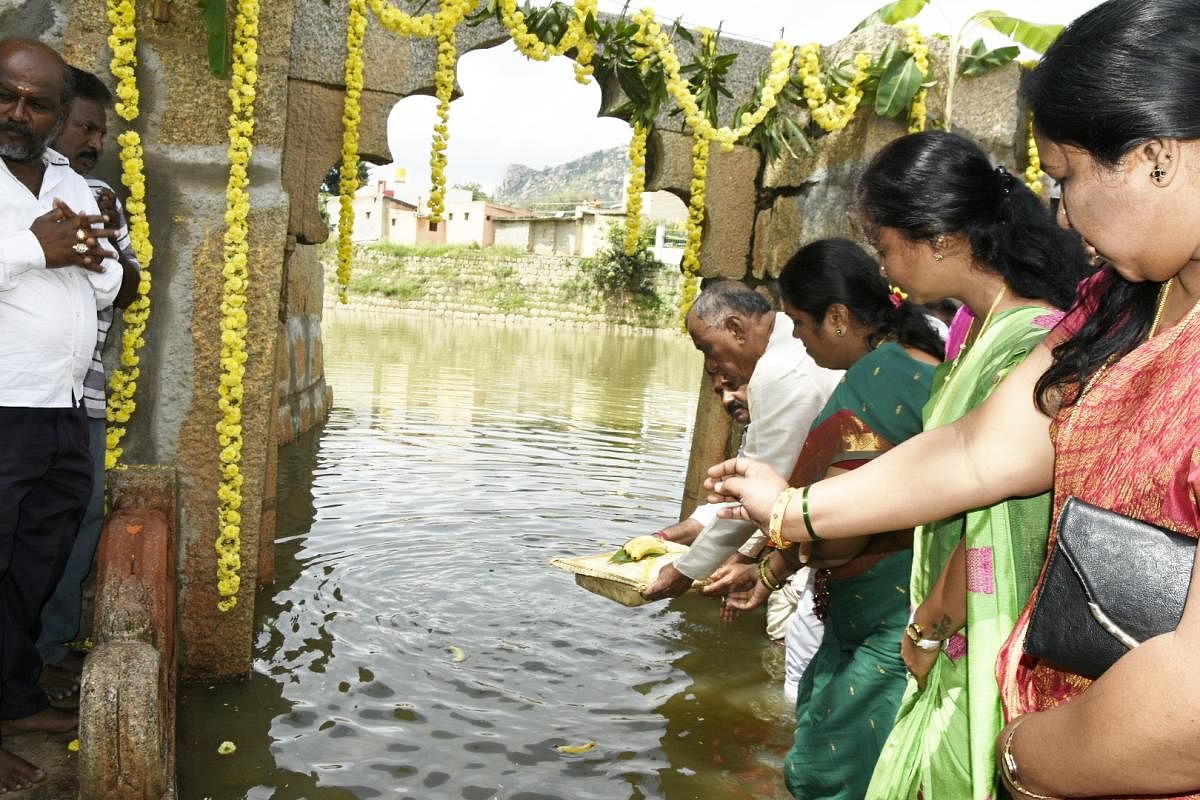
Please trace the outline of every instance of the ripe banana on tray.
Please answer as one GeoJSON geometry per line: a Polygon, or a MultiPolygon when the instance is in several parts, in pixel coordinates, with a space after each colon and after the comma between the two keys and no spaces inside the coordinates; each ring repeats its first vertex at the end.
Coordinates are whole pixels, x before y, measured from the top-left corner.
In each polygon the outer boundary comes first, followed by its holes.
{"type": "Polygon", "coordinates": [[[642,535],[633,538],[624,544],[622,549],[617,551],[609,561],[621,563],[641,560],[648,557],[666,554],[668,550],[664,541],[657,537],[649,535],[642,535]]]}

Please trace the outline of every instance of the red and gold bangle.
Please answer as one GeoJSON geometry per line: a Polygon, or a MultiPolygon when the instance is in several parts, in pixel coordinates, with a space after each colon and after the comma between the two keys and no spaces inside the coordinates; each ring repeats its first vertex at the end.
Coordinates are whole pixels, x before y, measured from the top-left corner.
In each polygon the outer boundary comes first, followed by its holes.
{"type": "Polygon", "coordinates": [[[788,487],[780,492],[773,504],[769,520],[767,535],[773,546],[781,550],[786,549],[794,544],[782,537],[782,524],[789,503],[793,495],[799,490],[793,487],[788,487]]]}

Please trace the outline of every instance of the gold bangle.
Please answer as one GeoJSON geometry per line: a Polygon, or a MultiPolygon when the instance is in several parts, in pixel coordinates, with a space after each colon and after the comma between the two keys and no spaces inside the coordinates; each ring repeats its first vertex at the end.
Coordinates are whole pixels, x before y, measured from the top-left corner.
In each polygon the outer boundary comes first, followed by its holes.
{"type": "Polygon", "coordinates": [[[782,588],[783,584],[775,575],[769,564],[769,552],[768,556],[758,562],[758,574],[760,582],[770,591],[774,592],[782,588]]]}
{"type": "Polygon", "coordinates": [[[1009,730],[1005,739],[1000,760],[1000,771],[1004,782],[1014,790],[1034,800],[1061,800],[1054,796],[1039,794],[1030,790],[1022,784],[1018,776],[1018,768],[1011,747],[1016,731],[1028,716],[1028,714],[1018,718],[1009,730]]]}
{"type": "Polygon", "coordinates": [[[787,487],[779,493],[772,507],[767,534],[770,542],[778,549],[782,550],[791,546],[793,543],[783,538],[781,530],[787,507],[792,497],[798,490],[793,487],[787,487]]]}

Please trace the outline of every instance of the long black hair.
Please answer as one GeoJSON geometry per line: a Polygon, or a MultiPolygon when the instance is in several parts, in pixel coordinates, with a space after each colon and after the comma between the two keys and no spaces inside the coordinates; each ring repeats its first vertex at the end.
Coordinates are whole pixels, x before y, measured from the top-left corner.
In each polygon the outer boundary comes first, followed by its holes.
{"type": "Polygon", "coordinates": [[[875,346],[887,339],[895,338],[904,346],[922,350],[940,361],[944,358],[945,345],[922,312],[911,303],[893,304],[889,286],[880,273],[879,264],[858,245],[846,239],[832,238],[815,241],[803,247],[787,261],[779,277],[780,294],[789,305],[808,314],[819,322],[823,320],[829,307],[834,304],[844,304],[855,319],[872,331],[868,344],[875,346]]]}
{"type": "MultiPolygon", "coordinates": [[[[1116,167],[1130,150],[1154,138],[1200,140],[1200,4],[1194,0],[1110,0],[1081,16],[1066,28],[1035,69],[1024,78],[1021,92],[1034,114],[1036,128],[1046,139],[1082,148],[1103,166],[1116,167]]],[[[1148,336],[1162,283],[1150,282],[1131,283],[1112,271],[1098,295],[1098,306],[1074,337],[1054,349],[1054,363],[1038,382],[1036,399],[1043,412],[1051,410],[1053,397],[1069,386],[1083,385],[1107,363],[1128,353],[1148,336]]]]}
{"type": "Polygon", "coordinates": [[[985,153],[975,143],[953,133],[930,131],[905,136],[889,143],[871,161],[858,185],[858,204],[869,228],[892,227],[911,242],[931,242],[941,235],[965,235],[976,263],[1001,277],[1017,295],[1046,301],[1063,310],[1072,304],[1078,283],[1091,272],[1079,235],[1058,226],[1051,212],[1023,183],[1001,167],[993,169],[985,153]]]}

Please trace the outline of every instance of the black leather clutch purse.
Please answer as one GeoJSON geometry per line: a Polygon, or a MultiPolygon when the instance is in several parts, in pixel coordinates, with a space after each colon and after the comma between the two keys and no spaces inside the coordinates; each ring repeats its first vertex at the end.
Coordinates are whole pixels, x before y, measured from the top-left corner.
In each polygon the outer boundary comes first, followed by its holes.
{"type": "Polygon", "coordinates": [[[1071,496],[1066,502],[1058,520],[1057,539],[1024,642],[1024,650],[1058,667],[1089,678],[1099,677],[1123,654],[1149,638],[1177,629],[1187,596],[1198,540],[1096,507],[1071,496]]]}

